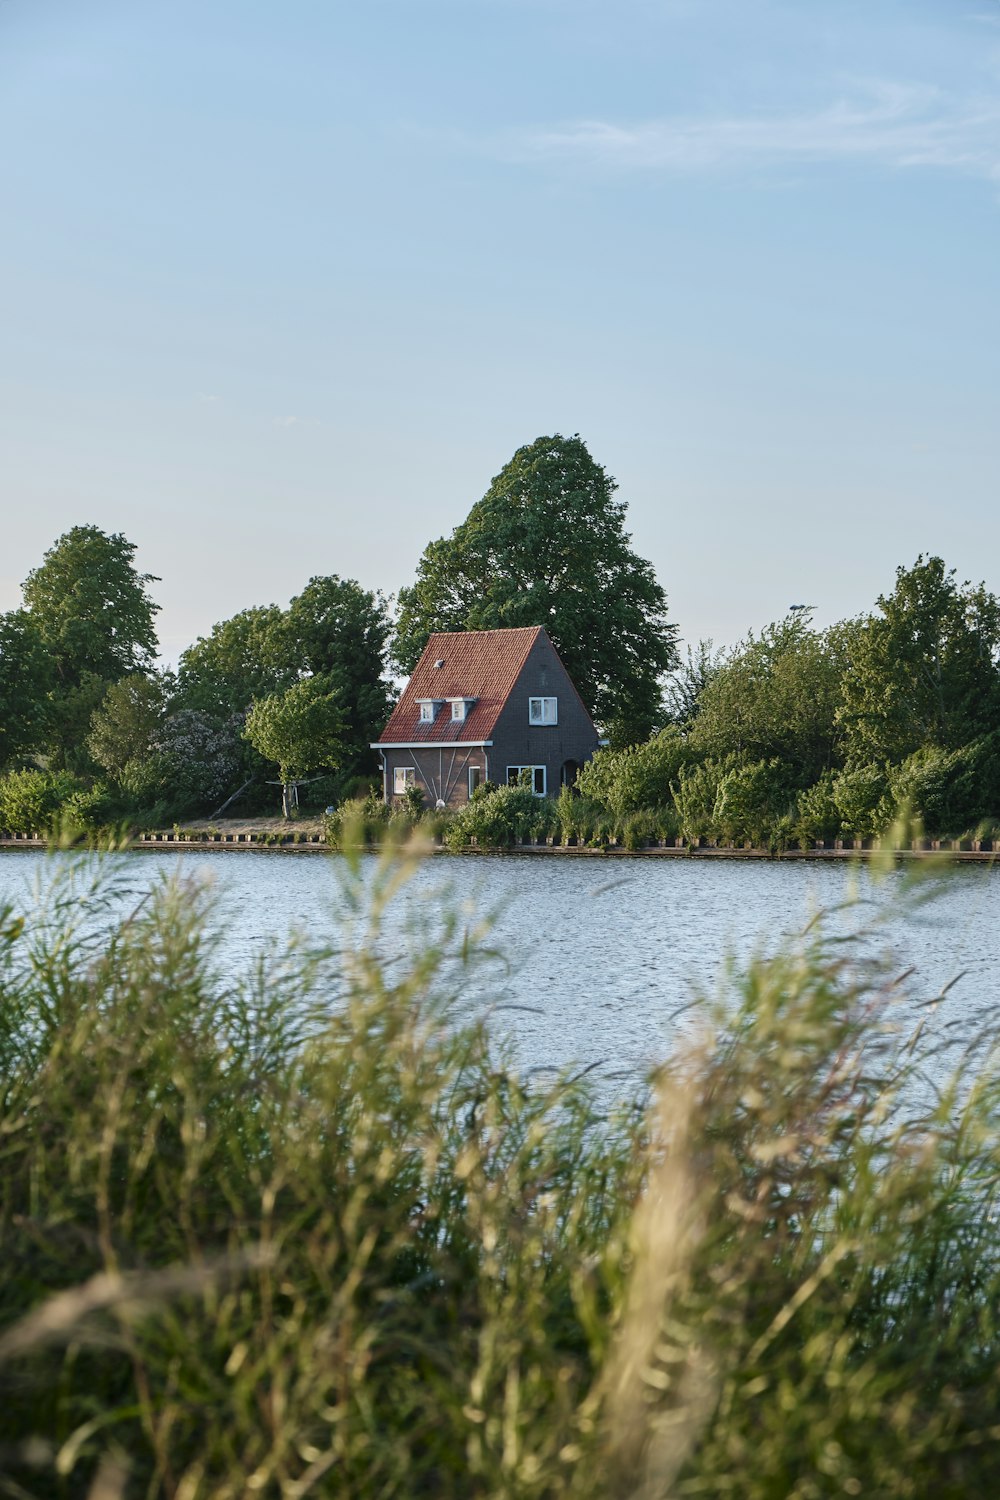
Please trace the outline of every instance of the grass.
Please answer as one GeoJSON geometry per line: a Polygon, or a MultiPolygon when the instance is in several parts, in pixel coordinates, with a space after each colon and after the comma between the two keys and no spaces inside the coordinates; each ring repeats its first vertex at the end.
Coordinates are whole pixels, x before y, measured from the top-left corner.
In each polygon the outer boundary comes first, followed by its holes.
{"type": "Polygon", "coordinates": [[[220,971],[206,933],[206,896],[172,880],[133,908],[101,861],[62,865],[41,908],[0,918],[0,1495],[225,1500],[249,1496],[609,1497],[962,1496],[995,1493],[1000,1485],[1000,1280],[996,1236],[1000,1125],[990,1032],[952,1072],[940,1052],[940,1026],[904,1024],[898,984],[818,924],[794,950],[735,974],[694,1041],[666,1060],[641,1098],[610,1116],[588,1078],[563,1077],[543,1091],[518,1079],[483,1020],[460,1020],[457,1004],[486,939],[445,910],[439,935],[398,944],[393,902],[412,860],[405,850],[382,860],[373,879],[348,860],[349,931],[326,953],[293,947],[235,983],[220,971]]]}

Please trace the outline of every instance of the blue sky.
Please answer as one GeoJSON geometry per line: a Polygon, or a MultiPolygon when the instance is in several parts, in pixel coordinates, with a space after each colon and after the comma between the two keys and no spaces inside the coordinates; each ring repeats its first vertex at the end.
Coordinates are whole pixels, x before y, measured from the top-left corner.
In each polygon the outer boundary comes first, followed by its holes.
{"type": "Polygon", "coordinates": [[[684,638],[730,641],[799,602],[815,603],[820,624],[864,609],[921,550],[1000,590],[1000,3],[956,0],[352,0],[0,0],[0,609],[17,604],[19,583],[60,531],[85,520],[129,535],[144,570],[160,575],[161,639],[168,660],[216,620],[254,603],[287,601],[313,573],[336,572],[389,592],[410,581],[423,545],[457,525],[516,447],[545,432],[579,433],[619,482],[637,551],[653,560],[684,638]]]}

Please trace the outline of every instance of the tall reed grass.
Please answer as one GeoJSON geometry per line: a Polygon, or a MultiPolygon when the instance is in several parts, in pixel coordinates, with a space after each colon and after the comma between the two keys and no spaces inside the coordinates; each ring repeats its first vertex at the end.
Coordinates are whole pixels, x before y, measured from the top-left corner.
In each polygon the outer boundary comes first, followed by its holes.
{"type": "Polygon", "coordinates": [[[206,894],[174,880],[130,907],[119,863],[63,867],[39,908],[0,916],[0,1493],[15,1497],[166,1497],[181,1500],[319,1496],[590,1497],[969,1496],[1000,1490],[997,1204],[1000,1126],[991,1039],[938,1089],[940,1028],[900,1024],[899,986],[817,925],[795,949],[734,974],[692,1042],[664,1062],[640,1099],[611,1112],[591,1078],[566,1076],[544,1090],[519,1079],[484,1016],[471,1019],[461,999],[486,938],[451,907],[435,931],[401,943],[396,899],[410,856],[348,864],[344,895],[351,925],[340,944],[319,953],[294,944],[249,975],[228,976],[210,942],[206,894]]]}

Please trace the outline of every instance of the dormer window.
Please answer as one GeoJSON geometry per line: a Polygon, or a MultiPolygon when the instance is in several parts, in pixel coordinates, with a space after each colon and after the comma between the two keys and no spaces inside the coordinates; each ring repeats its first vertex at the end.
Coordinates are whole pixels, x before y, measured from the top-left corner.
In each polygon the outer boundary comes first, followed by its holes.
{"type": "Polygon", "coordinates": [[[464,721],[466,714],[466,703],[464,699],[452,700],[451,707],[451,715],[452,721],[459,722],[464,721]]]}
{"type": "Polygon", "coordinates": [[[421,723],[432,723],[435,721],[438,709],[440,705],[440,700],[418,700],[419,704],[419,718],[421,723]]]}
{"type": "Polygon", "coordinates": [[[556,725],[558,721],[558,701],[556,697],[529,697],[529,725],[556,725]]]}

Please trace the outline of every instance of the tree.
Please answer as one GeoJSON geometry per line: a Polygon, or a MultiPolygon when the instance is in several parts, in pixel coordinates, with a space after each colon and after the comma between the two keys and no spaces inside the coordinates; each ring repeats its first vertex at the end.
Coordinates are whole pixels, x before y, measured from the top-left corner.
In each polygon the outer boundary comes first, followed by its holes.
{"type": "Polygon", "coordinates": [[[732,753],[749,762],[779,760],[786,766],[791,786],[808,787],[829,767],[840,764],[840,742],[844,734],[837,719],[844,662],[838,632],[816,632],[797,614],[771,625],[737,645],[712,672],[702,690],[690,734],[692,748],[719,761],[732,753]]]}
{"type": "Polygon", "coordinates": [[[341,769],[345,777],[366,773],[376,764],[370,746],[382,728],[389,712],[389,689],[384,677],[386,641],[391,630],[386,603],[382,595],[365,590],[356,582],[333,575],[313,577],[285,611],[274,605],[247,610],[215,626],[208,638],[200,638],[180,659],[178,699],[184,706],[211,714],[221,723],[232,715],[246,713],[253,702],[282,693],[306,676],[321,676],[337,694],[343,715],[341,769]]]}
{"type": "Polygon", "coordinates": [[[370,746],[381,732],[390,711],[391,695],[384,675],[387,643],[391,628],[387,605],[381,594],[365,590],[355,581],[333,575],[312,577],[301,593],[292,599],[283,624],[297,668],[323,678],[338,697],[342,712],[341,770],[345,776],[361,775],[374,768],[376,762],[370,746]]]}
{"type": "Polygon", "coordinates": [[[135,673],[108,687],[101,704],[92,717],[88,747],[95,762],[119,781],[128,762],[147,759],[155,751],[166,712],[170,687],[169,679],[156,675],[147,676],[135,673]]]}
{"type": "Polygon", "coordinates": [[[19,756],[42,748],[49,726],[48,694],[52,684],[52,660],[38,631],[26,611],[18,610],[0,616],[0,770],[19,756]]]}
{"type": "Polygon", "coordinates": [[[898,568],[893,593],[877,600],[881,615],[872,615],[858,624],[850,641],[841,714],[851,762],[899,762],[926,745],[951,751],[996,727],[1000,710],[1000,676],[996,667],[1000,643],[1000,601],[981,584],[959,584],[940,558],[920,555],[911,569],[898,568]]]}
{"type": "Polygon", "coordinates": [[[98,707],[109,684],[127,675],[151,669],[157,645],[153,618],[159,607],[150,599],[145,586],[157,580],[151,575],[138,573],[132,563],[137,548],[120,533],[108,535],[94,525],[75,527],[58,539],[23,585],[24,602],[33,625],[50,656],[53,679],[50,697],[50,738],[47,747],[53,764],[87,765],[86,744],[92,714],[98,707]]]}
{"type": "Polygon", "coordinates": [[[668,676],[665,686],[664,695],[669,722],[688,729],[699,715],[704,691],[726,658],[724,650],[715,650],[713,640],[699,640],[695,649],[687,647],[685,657],[668,676]]]}
{"type": "Polygon", "coordinates": [[[152,665],[157,647],[153,618],[159,607],[150,599],[145,586],[158,580],[152,575],[138,573],[132,563],[137,548],[121,533],[108,535],[94,525],[72,527],[45,553],[41,566],[30,573],[23,586],[23,598],[33,623],[51,653],[58,684],[65,688],[79,686],[88,675],[111,683],[130,673],[147,671],[152,665]]]}
{"type": "Polygon", "coordinates": [[[282,690],[293,683],[299,676],[284,625],[284,613],[278,606],[270,605],[247,609],[214,626],[209,636],[200,638],[180,656],[178,676],[178,697],[185,707],[207,713],[221,721],[236,713],[245,713],[254,700],[282,690]]]}
{"type": "Polygon", "coordinates": [[[422,556],[413,587],[401,589],[393,655],[402,669],[411,672],[431,632],[539,625],[546,627],[583,699],[617,745],[645,740],[663,717],[660,677],[676,664],[676,631],[666,620],[667,599],[648,562],[635,555],[624,527],[626,505],[614,499],[616,482],[594,461],[580,436],[567,437],[546,435],[519,449],[450,537],[431,542],[422,556]]]}
{"type": "Polygon", "coordinates": [[[243,735],[261,755],[277,765],[282,788],[283,816],[290,816],[293,804],[292,783],[311,771],[336,767],[343,752],[344,711],[338,694],[330,689],[329,680],[313,676],[296,683],[285,691],[260,700],[253,705],[246,719],[243,735]]]}

